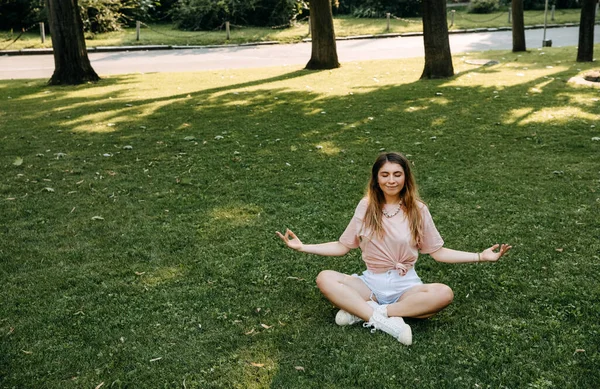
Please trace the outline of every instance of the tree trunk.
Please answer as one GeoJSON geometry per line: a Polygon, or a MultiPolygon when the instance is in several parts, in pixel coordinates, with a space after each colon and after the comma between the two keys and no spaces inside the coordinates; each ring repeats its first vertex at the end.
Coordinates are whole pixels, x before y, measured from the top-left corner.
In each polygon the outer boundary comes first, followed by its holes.
{"type": "Polygon", "coordinates": [[[83,31],[83,25],[79,11],[77,0],[46,0],[52,42],[55,67],[54,73],[49,81],[50,85],[61,85],[66,84],[73,85],[98,81],[99,77],[91,66],[86,49],[83,31]]]}
{"type": "Polygon", "coordinates": [[[577,62],[593,62],[594,36],[595,18],[596,4],[596,0],[582,0],[581,5],[582,6],[580,19],[579,34],[577,58],[577,62]]]}
{"type": "Polygon", "coordinates": [[[524,26],[524,13],[523,0],[512,0],[512,30],[513,52],[519,52],[526,51],[525,31],[524,26]]]}
{"type": "Polygon", "coordinates": [[[446,0],[423,0],[422,4],[423,26],[423,34],[425,54],[425,64],[421,79],[446,78],[454,75],[451,52],[449,42],[447,21],[446,8],[446,0]]]}
{"type": "Polygon", "coordinates": [[[331,69],[340,67],[338,60],[335,37],[331,4],[331,0],[311,0],[309,5],[310,11],[312,50],[311,58],[307,64],[306,69],[314,70],[323,69],[331,69]]]}

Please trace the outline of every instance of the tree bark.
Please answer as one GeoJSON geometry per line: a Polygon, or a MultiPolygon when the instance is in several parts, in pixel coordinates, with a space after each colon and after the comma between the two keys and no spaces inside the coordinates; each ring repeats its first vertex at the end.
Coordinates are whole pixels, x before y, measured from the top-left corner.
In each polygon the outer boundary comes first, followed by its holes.
{"type": "Polygon", "coordinates": [[[525,31],[524,26],[524,13],[523,0],[513,0],[511,5],[512,9],[512,30],[513,52],[519,52],[526,51],[525,31]]]}
{"type": "Polygon", "coordinates": [[[593,62],[594,36],[595,18],[596,4],[596,0],[582,0],[581,5],[582,6],[580,19],[579,34],[577,58],[577,62],[593,62]]]}
{"type": "Polygon", "coordinates": [[[446,0],[423,0],[422,4],[423,26],[423,35],[425,54],[425,64],[421,79],[447,78],[454,75],[451,52],[449,42],[447,21],[446,8],[446,0]]]}
{"type": "Polygon", "coordinates": [[[77,2],[77,0],[46,0],[52,42],[55,67],[54,73],[49,81],[50,85],[75,85],[87,82],[94,82],[100,79],[92,67],[89,60],[86,49],[83,31],[83,25],[77,2]]]}
{"type": "Polygon", "coordinates": [[[331,4],[331,0],[310,0],[310,11],[312,51],[311,58],[307,64],[306,69],[314,70],[323,69],[331,69],[340,67],[338,60],[335,37],[331,4]]]}

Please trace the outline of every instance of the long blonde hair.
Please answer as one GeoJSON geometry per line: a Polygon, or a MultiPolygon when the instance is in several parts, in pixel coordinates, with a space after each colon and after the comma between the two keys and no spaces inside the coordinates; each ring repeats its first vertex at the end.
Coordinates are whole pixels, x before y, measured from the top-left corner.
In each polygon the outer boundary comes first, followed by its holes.
{"type": "Polygon", "coordinates": [[[366,194],[368,201],[368,205],[365,216],[364,221],[366,229],[381,237],[383,233],[382,215],[385,202],[385,196],[378,183],[378,174],[380,169],[386,162],[397,163],[403,168],[405,178],[404,185],[400,192],[401,206],[408,219],[412,240],[418,247],[421,243],[422,229],[422,220],[419,208],[419,203],[423,203],[419,196],[417,186],[413,175],[411,171],[411,164],[405,156],[399,153],[383,153],[379,155],[372,167],[371,176],[367,187],[366,194]]]}

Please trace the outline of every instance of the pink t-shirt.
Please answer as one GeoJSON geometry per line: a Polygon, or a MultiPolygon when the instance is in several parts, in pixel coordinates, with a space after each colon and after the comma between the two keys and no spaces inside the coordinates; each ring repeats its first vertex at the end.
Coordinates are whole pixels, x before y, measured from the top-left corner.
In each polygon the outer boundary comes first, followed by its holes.
{"type": "MultiPolygon", "coordinates": [[[[427,254],[435,252],[443,246],[444,242],[436,228],[430,213],[426,205],[422,203],[419,204],[423,226],[423,234],[419,248],[412,241],[408,220],[403,210],[391,218],[382,217],[383,227],[383,237],[379,237],[366,231],[363,222],[368,204],[367,198],[363,198],[358,205],[354,215],[348,226],[338,241],[349,248],[361,248],[363,260],[369,270],[375,273],[379,273],[391,270],[398,270],[400,275],[406,274],[414,265],[417,260],[419,252],[427,254]]],[[[388,211],[393,212],[393,208],[388,211]]]]}

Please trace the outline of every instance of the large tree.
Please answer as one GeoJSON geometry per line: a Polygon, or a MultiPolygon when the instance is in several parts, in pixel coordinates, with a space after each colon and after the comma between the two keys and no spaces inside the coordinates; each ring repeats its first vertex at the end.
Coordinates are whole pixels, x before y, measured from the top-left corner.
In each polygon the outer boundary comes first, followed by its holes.
{"type": "Polygon", "coordinates": [[[517,52],[526,51],[525,31],[524,26],[524,11],[523,0],[512,0],[512,37],[513,47],[512,51],[517,52]]]}
{"type": "Polygon", "coordinates": [[[309,7],[310,11],[312,51],[310,59],[306,66],[306,69],[316,70],[319,69],[331,69],[340,67],[338,60],[333,22],[333,18],[331,4],[331,0],[310,0],[309,7]]]}
{"type": "Polygon", "coordinates": [[[423,34],[425,54],[425,63],[423,72],[421,76],[422,79],[443,78],[450,77],[454,75],[451,52],[449,42],[446,9],[446,0],[422,0],[423,30],[423,34]]]}
{"type": "Polygon", "coordinates": [[[46,0],[49,24],[53,48],[55,67],[54,73],[49,81],[50,85],[61,85],[65,84],[74,85],[89,82],[94,82],[100,79],[92,67],[89,60],[85,44],[82,21],[77,2],[77,0],[46,0]]]}
{"type": "Polygon", "coordinates": [[[596,0],[582,0],[581,4],[582,6],[580,19],[579,34],[577,58],[577,62],[589,62],[593,61],[594,35],[595,20],[596,0]]]}

